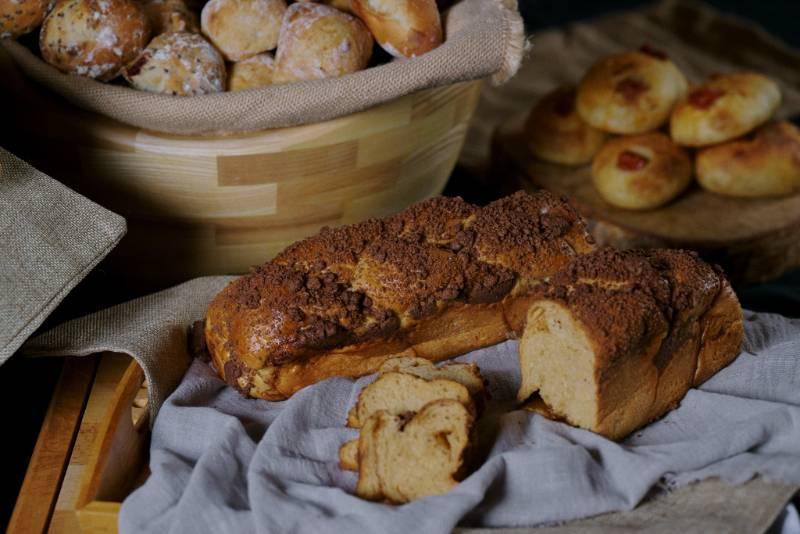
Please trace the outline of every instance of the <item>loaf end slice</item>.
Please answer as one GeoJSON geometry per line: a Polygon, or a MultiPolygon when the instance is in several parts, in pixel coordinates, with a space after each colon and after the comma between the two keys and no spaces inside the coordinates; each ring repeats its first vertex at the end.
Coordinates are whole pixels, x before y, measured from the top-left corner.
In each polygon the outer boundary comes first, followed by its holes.
{"type": "Polygon", "coordinates": [[[366,422],[360,435],[358,447],[359,459],[359,477],[356,493],[366,499],[402,503],[429,496],[444,494],[457,484],[465,474],[466,456],[470,446],[474,419],[472,413],[460,402],[452,400],[438,400],[427,404],[415,415],[395,415],[382,411],[374,413],[366,422]]]}

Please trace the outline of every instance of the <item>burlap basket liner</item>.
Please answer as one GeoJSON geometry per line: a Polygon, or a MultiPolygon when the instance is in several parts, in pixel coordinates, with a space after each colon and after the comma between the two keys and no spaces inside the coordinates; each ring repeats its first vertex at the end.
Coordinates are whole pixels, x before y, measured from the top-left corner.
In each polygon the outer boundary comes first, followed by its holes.
{"type": "Polygon", "coordinates": [[[137,127],[161,132],[188,135],[228,132],[240,132],[294,126],[323,121],[360,111],[423,89],[488,77],[500,84],[515,74],[521,60],[525,41],[523,25],[515,0],[461,0],[448,11],[444,18],[446,41],[438,48],[422,56],[407,60],[395,60],[389,63],[337,78],[272,86],[245,91],[183,97],[150,93],[77,76],[63,74],[21,44],[8,40],[1,43],[26,75],[80,107],[137,127]]]}

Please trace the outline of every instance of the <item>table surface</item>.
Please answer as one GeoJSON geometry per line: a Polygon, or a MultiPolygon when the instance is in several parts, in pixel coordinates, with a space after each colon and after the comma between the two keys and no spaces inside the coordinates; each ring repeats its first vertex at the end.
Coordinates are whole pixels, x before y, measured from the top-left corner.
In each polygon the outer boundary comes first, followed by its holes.
{"type": "MultiPolygon", "coordinates": [[[[56,386],[64,362],[59,359],[26,359],[15,357],[0,368],[0,403],[6,407],[6,428],[13,429],[14,439],[7,439],[4,445],[4,459],[3,476],[0,480],[0,529],[5,530],[13,508],[53,392],[56,386]]],[[[136,296],[126,286],[123,280],[118,279],[101,265],[66,298],[44,325],[43,329],[68,319],[92,312],[136,296]]],[[[610,11],[637,7],[648,2],[633,0],[600,1],[592,0],[519,0],[520,8],[526,20],[527,29],[531,32],[602,14],[610,11]]],[[[774,1],[752,0],[710,0],[709,3],[720,9],[757,21],[769,31],[793,46],[800,48],[800,34],[797,30],[797,22],[800,18],[800,3],[795,0],[774,1]]],[[[768,311],[796,317],[800,316],[800,272],[794,272],[768,284],[736,289],[745,307],[760,311],[768,311]]],[[[462,169],[456,169],[444,194],[461,196],[470,201],[484,204],[497,193],[462,169]]]]}

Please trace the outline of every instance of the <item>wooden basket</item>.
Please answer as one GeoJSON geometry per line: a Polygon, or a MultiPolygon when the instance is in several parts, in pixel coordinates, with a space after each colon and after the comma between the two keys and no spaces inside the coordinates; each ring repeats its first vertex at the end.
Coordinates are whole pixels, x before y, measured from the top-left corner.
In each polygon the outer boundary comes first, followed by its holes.
{"type": "Polygon", "coordinates": [[[55,178],[128,219],[128,233],[110,259],[111,265],[128,280],[147,286],[163,285],[201,275],[245,272],[251,265],[262,263],[294,241],[317,232],[323,225],[338,225],[386,215],[441,192],[457,160],[480,92],[480,80],[426,90],[353,115],[322,123],[243,134],[183,137],[140,130],[71,107],[26,82],[10,91],[17,102],[11,107],[11,121],[0,120],[0,142],[55,178]]]}

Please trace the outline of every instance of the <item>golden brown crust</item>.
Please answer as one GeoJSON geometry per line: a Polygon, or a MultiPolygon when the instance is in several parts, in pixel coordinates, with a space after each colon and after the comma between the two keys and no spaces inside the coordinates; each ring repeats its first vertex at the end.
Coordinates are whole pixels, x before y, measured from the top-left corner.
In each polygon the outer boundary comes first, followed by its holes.
{"type": "Polygon", "coordinates": [[[273,56],[268,53],[263,53],[235,63],[231,65],[228,80],[228,90],[233,91],[243,90],[271,85],[273,82],[275,66],[273,56]]]}
{"type": "Polygon", "coordinates": [[[54,4],[54,0],[5,0],[0,3],[0,39],[15,38],[32,31],[38,27],[42,22],[47,14],[52,8],[54,4]]]}
{"type": "Polygon", "coordinates": [[[670,122],[670,132],[673,140],[680,145],[699,147],[729,141],[745,134],[769,120],[779,106],[781,99],[780,89],[772,80],[760,74],[749,72],[740,72],[713,76],[703,84],[690,90],[686,97],[679,102],[672,111],[670,122]]]}
{"type": "Polygon", "coordinates": [[[228,61],[239,61],[266,51],[273,50],[277,45],[280,28],[287,6],[285,0],[210,0],[203,8],[201,15],[201,24],[203,33],[220,51],[228,61]]]}
{"type": "Polygon", "coordinates": [[[633,134],[642,133],[658,128],[668,120],[672,107],[686,92],[688,85],[684,77],[675,65],[666,56],[642,51],[632,51],[610,56],[597,62],[589,71],[578,86],[577,109],[581,117],[593,127],[616,134],[633,134]]]}
{"type": "Polygon", "coordinates": [[[364,21],[380,46],[393,56],[409,58],[421,55],[437,47],[442,43],[443,35],[439,11],[435,0],[352,0],[353,11],[364,21]]]}
{"type": "Polygon", "coordinates": [[[248,395],[271,399],[286,398],[304,386],[331,376],[358,376],[373,372],[389,357],[403,352],[436,361],[504,340],[521,325],[521,315],[515,308],[542,279],[555,273],[575,256],[592,250],[593,244],[580,217],[565,201],[543,192],[532,195],[518,193],[479,209],[458,199],[431,199],[386,220],[375,220],[324,231],[291,247],[251,273],[234,281],[214,299],[207,314],[206,333],[210,352],[222,377],[248,395]]]}
{"type": "Polygon", "coordinates": [[[663,133],[651,133],[634,136],[626,136],[613,139],[607,142],[595,157],[592,167],[592,180],[597,190],[606,201],[614,206],[626,209],[652,209],[668,203],[685,190],[691,183],[692,165],[688,154],[663,133]]]}
{"type": "Polygon", "coordinates": [[[785,195],[789,195],[800,191],[800,130],[790,123],[783,121],[768,124],[758,131],[752,140],[742,140],[707,148],[699,152],[696,159],[696,173],[699,183],[704,189],[719,194],[747,198],[785,195]]]}
{"type": "Polygon", "coordinates": [[[321,79],[340,76],[366,68],[372,53],[373,39],[368,29],[360,19],[323,4],[307,3],[294,3],[286,12],[280,30],[274,79],[274,83],[285,83],[297,81],[321,79]]]}
{"type": "Polygon", "coordinates": [[[575,111],[575,97],[576,93],[574,88],[561,87],[546,95],[531,110],[526,123],[525,132],[530,150],[537,158],[550,162],[567,165],[582,165],[590,162],[605,141],[607,136],[604,132],[589,125],[575,111]]]}
{"type": "Polygon", "coordinates": [[[115,77],[123,67],[136,58],[148,42],[151,31],[147,18],[140,4],[134,0],[64,0],[57,4],[44,21],[40,35],[40,47],[43,59],[63,72],[107,81],[115,77]]]}

